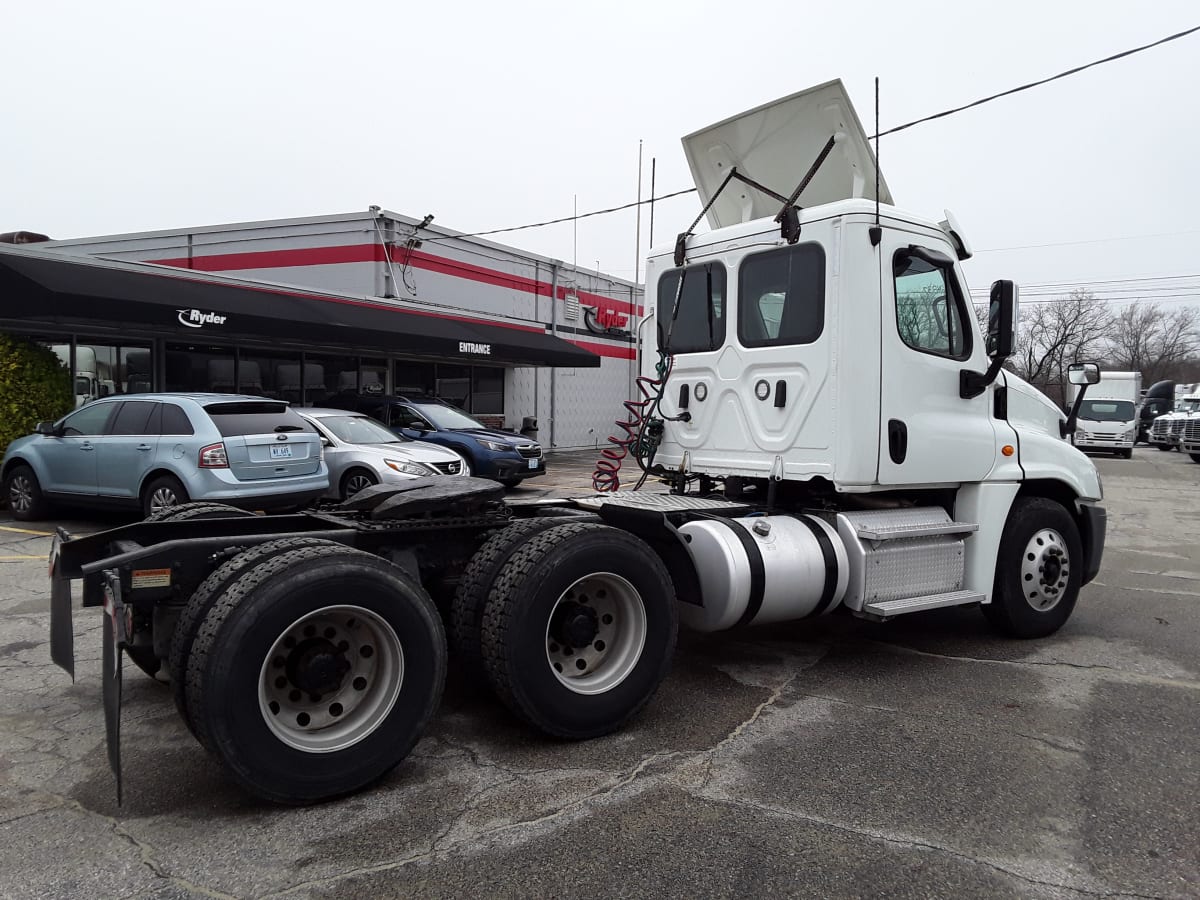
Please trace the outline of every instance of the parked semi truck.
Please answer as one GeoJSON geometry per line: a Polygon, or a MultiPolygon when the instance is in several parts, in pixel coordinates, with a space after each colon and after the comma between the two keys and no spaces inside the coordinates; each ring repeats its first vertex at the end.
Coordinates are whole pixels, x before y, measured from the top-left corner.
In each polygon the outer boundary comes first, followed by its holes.
{"type": "Polygon", "coordinates": [[[1175,381],[1165,380],[1154,383],[1145,393],[1139,406],[1138,413],[1138,427],[1137,442],[1150,443],[1150,431],[1154,421],[1157,417],[1171,411],[1174,406],[1174,397],[1175,381]]]}
{"type": "MultiPolygon", "coordinates": [[[[1079,406],[1077,427],[1072,439],[1075,446],[1082,450],[1111,452],[1128,459],[1132,457],[1138,429],[1138,407],[1142,394],[1140,372],[1102,371],[1100,383],[1079,406]]],[[[1072,384],[1070,394],[1072,404],[1077,399],[1080,387],[1072,384]]]]}
{"type": "MultiPolygon", "coordinates": [[[[843,613],[878,622],[937,608],[973,605],[1007,638],[1041,638],[1061,628],[1099,568],[1106,533],[1100,481],[1093,463],[1066,440],[1074,423],[1048,398],[1001,367],[1012,349],[1018,295],[1011,281],[992,285],[987,334],[977,329],[960,265],[971,250],[952,216],[940,223],[894,206],[841,82],[832,82],[696,132],[683,142],[712,227],[705,235],[688,230],[649,258],[639,399],[631,402],[602,487],[620,488],[618,463],[668,492],[616,489],[576,498],[513,499],[492,482],[463,477],[368,488],[335,508],[266,518],[208,504],[188,504],[136,524],[78,538],[58,530],[50,557],[52,658],[73,673],[72,581],[82,581],[82,605],[103,609],[103,692],[109,756],[120,789],[120,702],[124,658],[151,672],[165,665],[184,723],[247,791],[283,804],[312,802],[362,789],[405,759],[439,704],[449,654],[529,726],[559,739],[585,739],[618,730],[646,705],[670,667],[679,625],[709,632],[843,613]]],[[[1077,365],[1072,382],[1095,383],[1097,366],[1077,365]]]]}
{"type": "MultiPolygon", "coordinates": [[[[102,361],[98,361],[94,348],[86,345],[77,345],[75,353],[74,395],[77,408],[93,400],[110,395],[115,392],[115,383],[112,379],[108,364],[102,361]]],[[[52,345],[52,349],[66,367],[70,368],[70,345],[52,345]]]]}
{"type": "Polygon", "coordinates": [[[1185,385],[1182,394],[1176,385],[1175,404],[1171,411],[1159,416],[1152,422],[1149,434],[1149,443],[1164,451],[1182,449],[1185,429],[1190,419],[1200,414],[1200,391],[1196,390],[1200,385],[1185,385]]]}

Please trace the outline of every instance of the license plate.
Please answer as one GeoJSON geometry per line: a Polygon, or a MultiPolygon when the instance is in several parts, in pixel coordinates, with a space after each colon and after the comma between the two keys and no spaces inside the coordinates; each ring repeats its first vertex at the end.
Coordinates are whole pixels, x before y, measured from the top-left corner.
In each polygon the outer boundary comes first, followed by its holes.
{"type": "Polygon", "coordinates": [[[535,458],[528,461],[529,465],[529,469],[533,470],[537,469],[539,464],[539,460],[535,458]]]}
{"type": "Polygon", "coordinates": [[[292,454],[292,448],[289,446],[284,446],[272,445],[270,448],[270,455],[272,459],[280,459],[291,458],[292,454]]]}

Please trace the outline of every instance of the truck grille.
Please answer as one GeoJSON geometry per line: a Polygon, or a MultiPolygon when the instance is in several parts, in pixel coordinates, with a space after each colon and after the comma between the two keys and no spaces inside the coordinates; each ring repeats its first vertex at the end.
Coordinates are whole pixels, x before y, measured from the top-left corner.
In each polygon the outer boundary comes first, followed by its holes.
{"type": "Polygon", "coordinates": [[[1169,424],[1168,420],[1159,418],[1155,420],[1152,425],[1150,431],[1152,435],[1165,436],[1168,432],[1169,428],[1169,424]]]}
{"type": "Polygon", "coordinates": [[[516,448],[519,454],[524,458],[530,459],[539,458],[541,455],[541,449],[539,445],[530,444],[528,445],[518,445],[516,448]]]}
{"type": "Polygon", "coordinates": [[[1194,417],[1186,420],[1186,426],[1184,430],[1184,437],[1189,442],[1200,442],[1200,417],[1194,417]]]}
{"type": "Polygon", "coordinates": [[[460,473],[462,464],[457,461],[450,461],[452,462],[431,463],[440,473],[448,475],[456,475],[460,473]]]}
{"type": "Polygon", "coordinates": [[[1177,436],[1181,435],[1187,420],[1183,419],[1175,419],[1170,424],[1170,432],[1171,436],[1177,436]]]}

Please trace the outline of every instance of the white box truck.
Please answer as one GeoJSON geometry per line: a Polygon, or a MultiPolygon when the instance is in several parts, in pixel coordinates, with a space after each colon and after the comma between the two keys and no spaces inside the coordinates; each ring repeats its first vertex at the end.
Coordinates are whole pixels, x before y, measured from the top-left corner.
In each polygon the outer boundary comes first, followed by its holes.
{"type": "MultiPolygon", "coordinates": [[[[952,217],[941,223],[894,206],[842,83],[835,81],[728,120],[684,139],[712,231],[684,234],[649,256],[640,399],[615,443],[639,476],[667,483],[669,493],[621,490],[614,457],[596,475],[605,490],[582,498],[505,498],[496,483],[468,477],[371,487],[326,512],[264,518],[209,504],[180,506],[154,521],[75,538],[59,529],[51,553],[51,654],[73,672],[72,580],[83,580],[82,603],[105,610],[103,691],[110,763],[120,779],[119,726],[123,657],[148,671],[167,666],[183,721],[246,790],[279,803],[308,803],[363,788],[400,762],[415,745],[439,702],[448,664],[442,608],[457,668],[483,680],[516,717],[554,738],[584,739],[616,731],[644,708],[670,667],[680,624],[705,632],[845,613],[878,622],[934,608],[977,605],[1000,634],[1026,640],[1059,630],[1099,569],[1107,523],[1095,464],[1065,440],[1074,425],[1051,400],[1001,366],[1012,350],[1018,298],[1012,281],[993,284],[987,334],[978,329],[959,262],[971,253],[952,217]]],[[[1072,366],[1072,382],[1095,383],[1097,365],[1072,366]]]]}
{"type": "Polygon", "coordinates": [[[1132,457],[1138,430],[1138,405],[1141,401],[1141,372],[1103,371],[1099,383],[1081,403],[1077,403],[1079,390],[1078,386],[1071,384],[1071,403],[1078,405],[1076,430],[1073,436],[1073,444],[1080,450],[1110,452],[1127,459],[1132,457]]]}

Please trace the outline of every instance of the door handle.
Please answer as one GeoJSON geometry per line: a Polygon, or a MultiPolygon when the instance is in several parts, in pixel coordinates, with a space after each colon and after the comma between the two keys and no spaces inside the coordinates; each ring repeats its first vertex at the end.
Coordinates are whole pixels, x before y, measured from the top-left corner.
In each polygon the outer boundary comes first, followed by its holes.
{"type": "Polygon", "coordinates": [[[892,419],[888,423],[888,434],[889,454],[892,461],[898,465],[905,461],[907,450],[907,426],[902,420],[892,419]]]}
{"type": "Polygon", "coordinates": [[[91,451],[95,449],[93,445],[89,442],[79,444],[79,449],[83,451],[91,451]]]}
{"type": "Polygon", "coordinates": [[[149,451],[153,449],[151,445],[145,444],[141,444],[136,447],[140,451],[149,451]]]}

